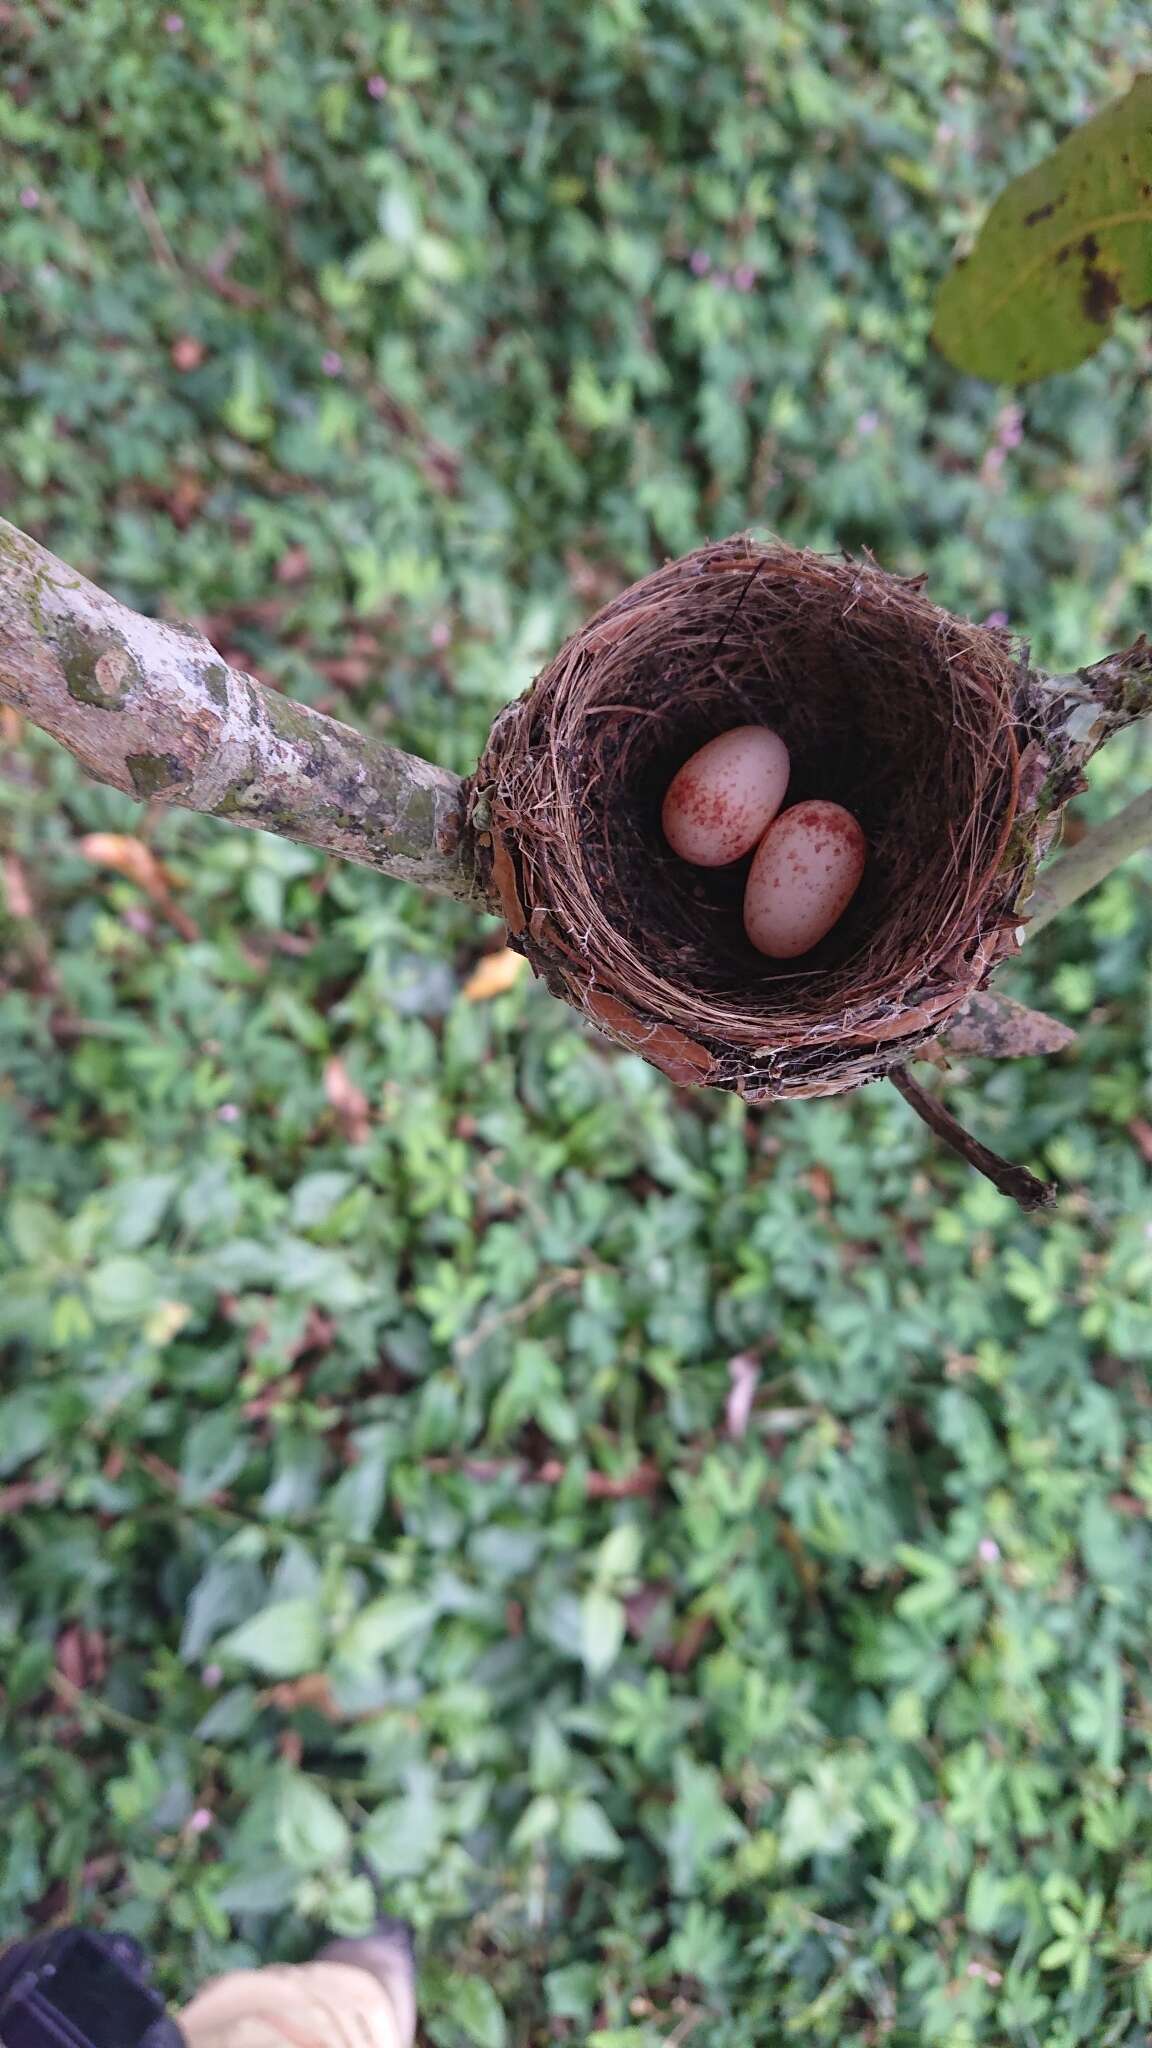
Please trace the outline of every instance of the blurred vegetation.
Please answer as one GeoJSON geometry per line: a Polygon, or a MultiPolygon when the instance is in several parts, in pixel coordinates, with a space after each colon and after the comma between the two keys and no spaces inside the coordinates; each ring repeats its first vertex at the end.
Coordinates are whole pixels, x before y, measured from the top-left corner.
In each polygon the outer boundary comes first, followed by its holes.
{"type": "MultiPolygon", "coordinates": [[[[362,1926],[375,1883],[419,1934],[429,2039],[445,2048],[988,2044],[1137,2046],[1152,2015],[1152,1401],[1152,1037],[1149,870],[1136,862],[1038,940],[1004,984],[1077,1025],[1079,1048],[1053,1061],[952,1069],[952,1098],[981,1134],[1063,1180],[1055,1219],[1031,1223],[937,1149],[891,1090],[751,1115],[732,1100],[683,1097],[523,982],[485,1002],[462,991],[494,928],[360,871],[179,813],[149,817],[5,725],[0,1050],[0,1928],[73,1912],[136,1930],[176,1992],[228,1960],[301,1952],[317,1925],[362,1926]],[[91,833],[143,838],[147,859],[95,860],[91,833]]],[[[1014,5],[654,0],[426,5],[9,0],[0,8],[0,491],[5,512],[137,605],[201,621],[230,655],[300,696],[464,770],[494,713],[579,615],[664,554],[751,523],[821,547],[866,547],[971,616],[1006,615],[1050,667],[1088,661],[1147,624],[1152,593],[1152,346],[1130,315],[1091,363],[1015,398],[951,371],[927,340],[936,286],[1001,187],[1149,63],[1146,8],[1097,0],[1014,5]]],[[[1080,815],[1100,814],[1149,774],[1146,740],[1105,757],[1080,815]]]]}

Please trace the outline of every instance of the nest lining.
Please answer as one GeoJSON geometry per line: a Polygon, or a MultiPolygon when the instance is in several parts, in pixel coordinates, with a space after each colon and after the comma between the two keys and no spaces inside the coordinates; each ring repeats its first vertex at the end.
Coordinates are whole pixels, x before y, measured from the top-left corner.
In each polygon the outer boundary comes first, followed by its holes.
{"type": "Polygon", "coordinates": [[[1027,683],[1007,636],[958,620],[926,599],[920,585],[877,568],[741,538],[697,551],[625,590],[573,636],[525,696],[498,718],[475,780],[473,808],[484,875],[518,945],[555,990],[679,1080],[735,1088],[751,1098],[840,1092],[905,1061],[1015,945],[1015,907],[1029,859],[1016,825],[1027,683]],[[863,883],[849,910],[819,947],[799,961],[770,962],[748,943],[740,910],[749,860],[721,870],[695,869],[673,855],[660,830],[660,803],[676,769],[707,739],[744,722],[769,724],[787,743],[793,768],[786,803],[817,795],[842,803],[860,820],[871,849],[863,883]]]}

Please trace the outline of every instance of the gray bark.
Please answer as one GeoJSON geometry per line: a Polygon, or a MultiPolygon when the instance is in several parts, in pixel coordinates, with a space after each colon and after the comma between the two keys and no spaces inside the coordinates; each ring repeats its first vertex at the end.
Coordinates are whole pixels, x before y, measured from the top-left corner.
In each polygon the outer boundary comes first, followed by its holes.
{"type": "Polygon", "coordinates": [[[13,526],[0,519],[0,699],[61,741],[92,777],[140,799],[155,799],[270,831],[440,893],[478,901],[461,778],[306,707],[228,666],[199,631],[143,617],[102,591],[13,526]]]}

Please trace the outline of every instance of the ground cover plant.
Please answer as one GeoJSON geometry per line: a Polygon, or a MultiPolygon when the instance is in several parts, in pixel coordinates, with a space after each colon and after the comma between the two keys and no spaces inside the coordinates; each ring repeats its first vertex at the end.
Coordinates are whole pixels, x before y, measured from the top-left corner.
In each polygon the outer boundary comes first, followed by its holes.
{"type": "MultiPolygon", "coordinates": [[[[1148,1646],[1152,1240],[1148,870],[1135,863],[1031,942],[1002,985],[1077,1027],[1077,1046],[1051,1060],[954,1070],[950,1096],[989,1137],[1064,1183],[1057,1214],[1033,1222],[936,1150],[904,1104],[882,1093],[766,1110],[680,1094],[512,974],[496,926],[302,849],[171,812],[145,815],[6,722],[0,1023],[0,1926],[79,1913],[140,1932],[174,1992],[226,1961],[305,1948],[313,1926],[360,1927],[375,1888],[418,1929],[428,2038],[457,2044],[1048,2043],[1143,2041],[1152,2005],[1148,1646]]],[[[1149,330],[1127,313],[1093,361],[1017,395],[956,373],[929,344],[936,285],[1002,185],[1149,61],[1138,7],[708,7],[360,7],[91,5],[0,9],[0,505],[136,606],[199,621],[226,655],[293,694],[464,772],[500,706],[586,612],[665,555],[751,524],[816,547],[866,547],[972,618],[1004,615],[1050,669],[1074,666],[1149,624],[1149,330]]],[[[1099,760],[1083,820],[1149,779],[1138,735],[1099,760]]]]}

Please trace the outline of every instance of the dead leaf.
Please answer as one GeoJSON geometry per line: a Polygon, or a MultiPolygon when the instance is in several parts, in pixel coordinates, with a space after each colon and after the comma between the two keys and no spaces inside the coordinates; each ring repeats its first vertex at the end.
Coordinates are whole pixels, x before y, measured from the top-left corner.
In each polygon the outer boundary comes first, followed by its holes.
{"type": "Polygon", "coordinates": [[[474,1003],[490,1000],[510,990],[520,977],[527,964],[523,956],[506,946],[498,952],[487,954],[480,960],[464,985],[462,992],[466,1000],[474,1003]]]}
{"type": "Polygon", "coordinates": [[[23,736],[24,722],[19,712],[9,705],[2,705],[0,709],[0,737],[6,745],[15,746],[20,744],[23,736]]]}
{"type": "Polygon", "coordinates": [[[710,1077],[713,1063],[712,1055],[675,1026],[643,1022],[626,1003],[601,989],[591,989],[583,997],[583,1007],[611,1036],[621,1039],[680,1086],[702,1085],[710,1077]]]}
{"type": "Polygon", "coordinates": [[[525,928],[527,920],[520,898],[515,867],[503,838],[494,838],[491,847],[491,867],[492,881],[506,925],[512,936],[519,936],[525,928]]]}
{"type": "Polygon", "coordinates": [[[81,838],[80,847],[86,858],[95,865],[108,867],[141,887],[156,901],[163,901],[170,891],[170,878],[150,848],[134,836],[108,833],[90,833],[81,838]]]}
{"type": "Polygon", "coordinates": [[[371,1117],[368,1099],[349,1076],[340,1055],[333,1055],[326,1063],[324,1071],[324,1088],[326,1099],[333,1110],[343,1135],[353,1144],[366,1143],[371,1131],[371,1117]]]}
{"type": "Polygon", "coordinates": [[[170,1343],[189,1320],[193,1312],[187,1304],[176,1300],[164,1300],[159,1303],[146,1322],[144,1334],[148,1342],[160,1349],[170,1343]]]}
{"type": "Polygon", "coordinates": [[[35,910],[25,870],[22,863],[16,855],[10,854],[4,857],[2,870],[6,903],[9,914],[14,920],[26,921],[34,918],[35,910]]]}
{"type": "Polygon", "coordinates": [[[97,832],[84,835],[80,841],[80,850],[93,865],[109,868],[142,889],[163,912],[184,939],[190,942],[199,938],[199,928],[174,900],[172,877],[145,843],[132,835],[97,832]]]}
{"type": "Polygon", "coordinates": [[[309,1673],[297,1679],[276,1684],[261,1695],[259,1703],[271,1705],[281,1712],[288,1713],[302,1709],[309,1709],[317,1712],[330,1721],[338,1722],[345,1718],[335,1700],[328,1677],[322,1673],[309,1673]]]}
{"type": "Polygon", "coordinates": [[[714,1616],[700,1612],[690,1617],[680,1632],[666,1661],[673,1671],[682,1672],[689,1670],[699,1657],[710,1634],[716,1625],[714,1616]]]}
{"type": "Polygon", "coordinates": [[[741,1439],[746,1433],[760,1377],[760,1365],[751,1353],[739,1353],[728,1360],[728,1371],[731,1384],[725,1407],[726,1431],[729,1437],[735,1440],[741,1439]]]}
{"type": "Polygon", "coordinates": [[[1152,1124],[1142,1118],[1134,1118],[1128,1126],[1129,1133],[1135,1142],[1145,1162],[1152,1167],[1152,1124]]]}
{"type": "Polygon", "coordinates": [[[312,568],[311,556],[307,547],[299,543],[288,547],[277,563],[275,573],[277,582],[286,585],[293,585],[302,582],[310,576],[312,568]]]}
{"type": "Polygon", "coordinates": [[[635,1591],[622,1597],[628,1633],[635,1639],[642,1638],[656,1614],[670,1602],[674,1588],[666,1581],[644,1583],[635,1591]]]}
{"type": "Polygon", "coordinates": [[[29,1507],[52,1504],[58,1497],[61,1490],[61,1482],[53,1478],[17,1481],[6,1487],[0,1488],[0,1523],[29,1507]]]}
{"type": "Polygon", "coordinates": [[[81,1624],[73,1623],[64,1628],[57,1639],[55,1662],[57,1671],[76,1690],[99,1689],[106,1674],[107,1662],[104,1638],[99,1631],[86,1629],[81,1624]]]}

